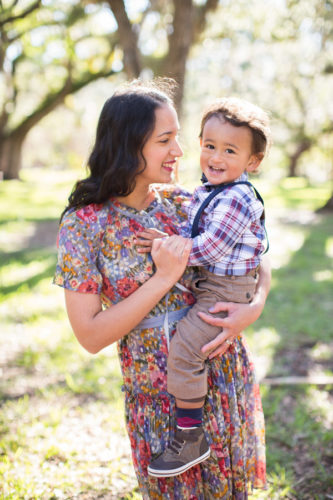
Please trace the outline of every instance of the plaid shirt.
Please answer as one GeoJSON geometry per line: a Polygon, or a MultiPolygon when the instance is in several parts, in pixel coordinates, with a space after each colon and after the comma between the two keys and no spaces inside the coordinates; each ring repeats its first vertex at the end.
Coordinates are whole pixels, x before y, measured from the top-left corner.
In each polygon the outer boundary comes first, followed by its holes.
{"type": "MultiPolygon", "coordinates": [[[[211,272],[218,275],[245,275],[260,264],[260,257],[265,249],[264,243],[266,237],[263,222],[259,219],[263,211],[263,205],[256,197],[250,186],[242,184],[228,187],[216,196],[212,200],[202,213],[199,224],[199,235],[193,239],[193,244],[188,265],[193,266],[204,266],[211,272]]],[[[190,201],[184,203],[184,208],[187,213],[190,227],[198,210],[204,200],[210,193],[210,182],[196,188],[190,201]]],[[[235,181],[247,180],[247,174],[244,174],[235,181]]],[[[189,227],[187,237],[191,233],[189,227]]]]}

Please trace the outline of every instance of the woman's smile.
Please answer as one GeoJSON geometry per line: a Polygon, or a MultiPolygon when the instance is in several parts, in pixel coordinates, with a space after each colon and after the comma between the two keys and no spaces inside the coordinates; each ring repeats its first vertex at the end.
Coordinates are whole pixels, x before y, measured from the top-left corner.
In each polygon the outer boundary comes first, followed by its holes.
{"type": "Polygon", "coordinates": [[[168,161],[163,163],[162,166],[163,168],[169,172],[173,172],[177,162],[176,160],[170,160],[168,161]]]}
{"type": "Polygon", "coordinates": [[[137,180],[140,180],[146,184],[159,183],[167,183],[172,180],[172,176],[177,164],[177,160],[183,153],[178,141],[179,122],[175,111],[170,105],[163,105],[155,110],[155,126],[153,131],[144,146],[142,153],[146,164],[142,173],[138,176],[137,180]]]}

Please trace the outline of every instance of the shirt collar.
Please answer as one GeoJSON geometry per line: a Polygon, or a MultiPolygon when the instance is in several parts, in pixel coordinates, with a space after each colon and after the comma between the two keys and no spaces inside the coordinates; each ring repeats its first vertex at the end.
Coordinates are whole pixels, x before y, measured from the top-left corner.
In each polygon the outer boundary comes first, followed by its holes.
{"type": "MultiPolygon", "coordinates": [[[[201,182],[202,182],[207,191],[211,191],[216,188],[220,186],[223,186],[223,184],[227,184],[229,183],[224,183],[217,185],[211,184],[211,183],[207,181],[207,179],[204,174],[203,174],[201,178],[201,182]]],[[[246,181],[248,180],[248,176],[247,172],[244,172],[241,176],[233,181],[233,182],[246,181]]]]}

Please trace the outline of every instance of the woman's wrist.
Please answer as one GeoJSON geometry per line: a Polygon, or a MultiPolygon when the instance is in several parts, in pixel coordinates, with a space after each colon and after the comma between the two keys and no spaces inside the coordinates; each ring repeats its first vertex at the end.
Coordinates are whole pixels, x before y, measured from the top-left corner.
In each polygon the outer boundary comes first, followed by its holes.
{"type": "Polygon", "coordinates": [[[154,287],[154,288],[166,293],[172,288],[177,281],[171,276],[164,273],[158,270],[157,269],[155,273],[150,279],[152,285],[153,283],[154,287]]]}
{"type": "Polygon", "coordinates": [[[256,290],[253,299],[250,305],[251,307],[252,313],[255,321],[259,318],[264,308],[267,296],[265,290],[261,287],[256,290]]]}

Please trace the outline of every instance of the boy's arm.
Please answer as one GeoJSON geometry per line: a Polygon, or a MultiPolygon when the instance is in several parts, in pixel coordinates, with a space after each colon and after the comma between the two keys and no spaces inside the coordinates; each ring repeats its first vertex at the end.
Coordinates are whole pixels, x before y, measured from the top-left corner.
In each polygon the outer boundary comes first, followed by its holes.
{"type": "MultiPolygon", "coordinates": [[[[230,196],[224,196],[216,199],[216,203],[206,217],[204,230],[197,236],[193,239],[193,243],[188,265],[193,266],[204,266],[214,264],[233,251],[235,246],[243,235],[253,222],[253,210],[249,208],[249,203],[242,194],[240,196],[234,193],[230,193],[230,196]]],[[[262,211],[262,205],[260,204],[261,213],[262,211]]],[[[261,216],[259,212],[258,218],[261,216]]]]}
{"type": "MultiPolygon", "coordinates": [[[[192,239],[193,244],[188,263],[189,266],[204,266],[214,264],[233,251],[234,247],[253,222],[253,215],[259,219],[263,209],[262,205],[259,201],[255,200],[255,207],[249,208],[248,198],[245,198],[243,193],[236,194],[232,191],[229,196],[224,196],[223,199],[216,199],[218,201],[207,216],[204,230],[199,235],[192,239]]],[[[154,228],[149,228],[138,233],[138,238],[133,242],[139,246],[138,252],[143,253],[148,253],[151,249],[152,241],[156,238],[168,237],[169,235],[154,228]]],[[[190,236],[190,228],[187,234],[181,234],[186,237],[190,236]]]]}

